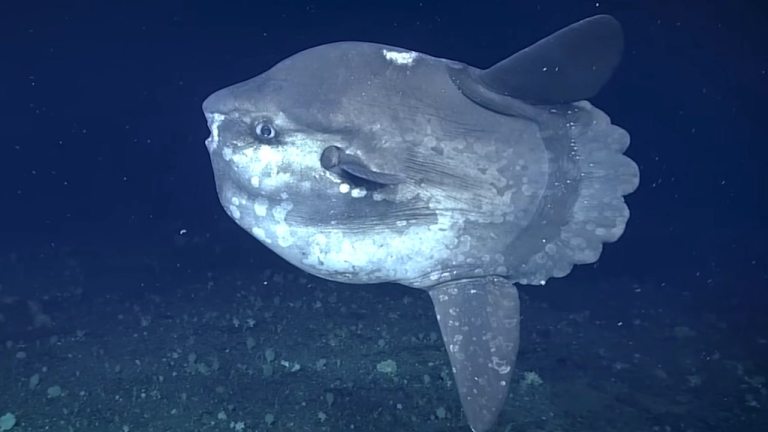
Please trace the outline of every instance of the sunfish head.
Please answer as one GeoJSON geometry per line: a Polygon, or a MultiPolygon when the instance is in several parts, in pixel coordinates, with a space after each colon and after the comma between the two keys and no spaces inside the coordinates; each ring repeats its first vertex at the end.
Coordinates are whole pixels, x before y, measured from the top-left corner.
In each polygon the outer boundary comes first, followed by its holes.
{"type": "MultiPolygon", "coordinates": [[[[291,263],[307,271],[329,279],[359,283],[414,280],[435,271],[434,262],[447,253],[445,242],[450,240],[449,222],[434,211],[398,166],[400,139],[390,139],[390,133],[406,126],[397,119],[401,115],[375,83],[395,60],[404,61],[406,53],[394,58],[382,45],[345,42],[316,47],[289,57],[259,76],[216,92],[205,100],[203,107],[211,133],[206,142],[212,162],[220,201],[227,212],[240,226],[291,263]]],[[[416,65],[400,64],[401,74],[417,71],[416,65]]]]}

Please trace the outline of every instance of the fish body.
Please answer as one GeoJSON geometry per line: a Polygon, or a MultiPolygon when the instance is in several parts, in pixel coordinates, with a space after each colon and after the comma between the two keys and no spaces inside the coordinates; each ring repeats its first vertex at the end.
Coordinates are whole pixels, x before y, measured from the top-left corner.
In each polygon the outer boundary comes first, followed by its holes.
{"type": "Polygon", "coordinates": [[[624,155],[630,136],[588,101],[612,74],[623,50],[621,28],[613,18],[601,15],[573,24],[485,70],[397,47],[365,42],[339,42],[310,48],[285,59],[261,75],[213,93],[202,105],[212,133],[206,142],[211,158],[220,201],[231,218],[274,252],[301,269],[326,279],[357,284],[392,282],[427,290],[432,298],[468,422],[474,431],[485,431],[493,425],[507,395],[519,342],[519,303],[516,284],[543,285],[548,278],[565,276],[574,265],[596,262],[605,243],[618,240],[630,215],[623,197],[638,187],[638,167],[624,155]]]}

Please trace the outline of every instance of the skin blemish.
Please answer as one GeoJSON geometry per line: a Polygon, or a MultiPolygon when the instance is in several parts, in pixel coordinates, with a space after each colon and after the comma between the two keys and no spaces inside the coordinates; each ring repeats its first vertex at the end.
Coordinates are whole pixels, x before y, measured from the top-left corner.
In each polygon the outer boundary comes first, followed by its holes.
{"type": "Polygon", "coordinates": [[[206,145],[211,153],[213,151],[218,147],[219,141],[219,126],[221,122],[225,117],[223,115],[214,113],[206,116],[208,118],[209,126],[211,133],[210,137],[206,141],[206,145]]]}
{"type": "Polygon", "coordinates": [[[232,158],[232,153],[231,149],[227,148],[224,148],[222,151],[222,156],[225,161],[230,161],[232,158]]]}
{"type": "Polygon", "coordinates": [[[391,50],[383,49],[382,52],[386,59],[396,64],[401,65],[409,66],[413,64],[418,55],[416,52],[407,51],[405,52],[400,52],[391,50]]]}
{"type": "Polygon", "coordinates": [[[233,219],[239,219],[241,215],[240,216],[240,212],[237,206],[235,205],[230,205],[229,207],[230,213],[233,219]]]}
{"type": "Polygon", "coordinates": [[[255,215],[263,217],[267,214],[268,207],[268,203],[266,199],[262,198],[255,198],[253,206],[255,215]]]}
{"type": "Polygon", "coordinates": [[[252,234],[258,239],[268,244],[271,244],[272,242],[266,235],[265,231],[262,228],[253,226],[251,229],[252,234]]]}

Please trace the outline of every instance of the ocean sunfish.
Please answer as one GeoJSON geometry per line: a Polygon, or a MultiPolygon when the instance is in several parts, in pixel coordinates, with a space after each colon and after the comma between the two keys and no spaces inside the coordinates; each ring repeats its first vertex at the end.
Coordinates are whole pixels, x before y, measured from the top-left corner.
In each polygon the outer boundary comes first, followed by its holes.
{"type": "Polygon", "coordinates": [[[566,276],[574,265],[596,262],[604,243],[618,240],[630,215],[623,197],[638,187],[639,174],[636,164],[624,155],[630,136],[588,101],[611,76],[624,48],[620,23],[602,14],[580,21],[485,69],[390,46],[364,42],[339,42],[314,47],[286,58],[261,75],[215,92],[202,103],[211,133],[207,142],[221,204],[234,221],[281,257],[307,272],[331,280],[357,284],[392,282],[426,290],[431,296],[467,421],[474,432],[486,431],[494,424],[508,394],[519,343],[519,302],[516,284],[543,285],[548,278],[566,276]]]}

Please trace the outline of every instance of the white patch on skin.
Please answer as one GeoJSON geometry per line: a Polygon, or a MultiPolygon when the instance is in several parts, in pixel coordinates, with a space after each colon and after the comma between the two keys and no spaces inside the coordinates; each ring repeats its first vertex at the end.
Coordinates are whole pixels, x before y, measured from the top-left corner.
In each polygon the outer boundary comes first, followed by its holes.
{"type": "Polygon", "coordinates": [[[361,198],[365,196],[366,196],[367,192],[365,188],[356,188],[351,190],[351,197],[356,198],[361,198]]]}
{"type": "MultiPolygon", "coordinates": [[[[403,281],[416,280],[435,273],[435,263],[447,262],[451,256],[451,249],[462,242],[456,238],[456,232],[460,229],[461,221],[449,212],[438,212],[438,219],[434,225],[409,224],[404,220],[398,229],[369,231],[348,231],[342,228],[325,227],[288,223],[288,216],[295,205],[290,200],[284,200],[270,205],[265,197],[238,197],[239,218],[235,218],[232,206],[228,204],[227,209],[232,217],[253,236],[267,245],[285,259],[305,270],[338,281],[362,280],[372,283],[390,281],[403,281]]],[[[231,203],[238,194],[230,189],[224,192],[227,202],[231,203]]]]}
{"type": "Polygon", "coordinates": [[[292,203],[286,202],[272,209],[272,214],[276,221],[280,222],[284,222],[287,213],[292,207],[292,203]]]}
{"type": "Polygon", "coordinates": [[[225,117],[224,115],[216,113],[206,116],[208,120],[211,133],[209,137],[205,142],[210,153],[217,148],[219,143],[219,131],[218,129],[220,124],[225,117]]]}
{"type": "Polygon", "coordinates": [[[529,185],[528,184],[524,184],[521,189],[522,193],[526,196],[529,196],[533,194],[533,188],[529,185]]]}
{"type": "Polygon", "coordinates": [[[402,52],[383,49],[382,52],[386,59],[396,64],[401,65],[409,66],[413,64],[415,60],[418,56],[418,53],[410,51],[402,52]]]}
{"type": "Polygon", "coordinates": [[[268,201],[264,198],[259,197],[254,200],[253,209],[254,207],[254,214],[261,217],[265,216],[267,214],[268,206],[268,201]]]}
{"type": "Polygon", "coordinates": [[[349,184],[345,183],[341,183],[339,186],[339,191],[343,194],[347,193],[349,192],[351,188],[349,184]]]}
{"type": "Polygon", "coordinates": [[[368,282],[407,280],[419,278],[434,271],[435,263],[444,261],[451,253],[450,246],[454,242],[454,226],[457,221],[448,213],[438,215],[437,223],[429,226],[419,225],[410,226],[404,233],[386,230],[372,232],[347,233],[342,230],[324,230],[320,232],[311,227],[303,227],[293,228],[295,243],[302,246],[303,256],[299,257],[302,264],[321,274],[331,276],[348,273],[364,277],[368,282]]]}
{"type": "Polygon", "coordinates": [[[293,233],[289,225],[286,224],[285,219],[288,212],[293,208],[293,204],[289,201],[284,201],[279,206],[272,208],[272,215],[277,224],[274,228],[274,232],[277,237],[277,243],[282,247],[288,247],[295,243],[294,242],[293,233]]]}
{"type": "MultiPolygon", "coordinates": [[[[311,187],[311,183],[304,178],[300,182],[297,178],[296,172],[310,172],[321,171],[317,154],[313,149],[316,145],[315,141],[295,136],[285,137],[290,140],[283,146],[263,145],[241,148],[224,147],[221,151],[224,159],[230,162],[238,177],[242,178],[252,186],[261,190],[266,194],[271,196],[287,189],[293,190],[308,191],[311,187]]],[[[282,120],[279,115],[275,123],[280,124],[282,120]]]]}
{"type": "Polygon", "coordinates": [[[455,234],[460,229],[461,221],[449,212],[439,212],[437,222],[432,225],[403,223],[399,228],[370,231],[348,231],[341,227],[337,228],[289,223],[288,217],[294,206],[293,201],[283,200],[273,205],[263,197],[241,197],[231,189],[224,191],[228,211],[235,221],[256,238],[271,248],[285,259],[305,270],[338,281],[363,280],[367,282],[404,281],[422,278],[435,272],[435,264],[450,260],[451,249],[460,243],[455,234]],[[239,210],[239,219],[235,219],[233,207],[239,210]],[[230,205],[237,195],[239,206],[230,205]]]}
{"type": "Polygon", "coordinates": [[[265,241],[267,243],[271,243],[271,241],[270,240],[266,238],[266,234],[264,230],[261,228],[257,226],[253,226],[252,228],[251,226],[251,231],[252,235],[258,239],[265,241]]]}
{"type": "Polygon", "coordinates": [[[291,235],[291,231],[289,226],[284,223],[280,223],[274,227],[274,232],[277,237],[277,241],[280,246],[285,248],[291,246],[293,243],[293,239],[291,235]]]}
{"type": "MultiPolygon", "coordinates": [[[[233,204],[229,206],[230,214],[234,220],[239,220],[241,215],[239,210],[237,206],[233,204]]],[[[235,200],[234,198],[233,201],[235,200]]]]}
{"type": "Polygon", "coordinates": [[[283,156],[280,152],[275,150],[272,146],[266,145],[262,145],[258,147],[255,159],[250,158],[252,164],[255,164],[262,169],[268,166],[272,169],[272,175],[275,175],[277,171],[277,166],[283,161],[283,156]]]}
{"type": "Polygon", "coordinates": [[[233,153],[232,155],[232,150],[229,148],[224,148],[222,151],[222,156],[225,161],[229,161],[232,159],[233,153]]]}
{"type": "Polygon", "coordinates": [[[264,178],[261,184],[262,187],[268,189],[275,190],[282,187],[287,183],[291,183],[293,175],[288,172],[279,172],[274,175],[264,178]]]}

